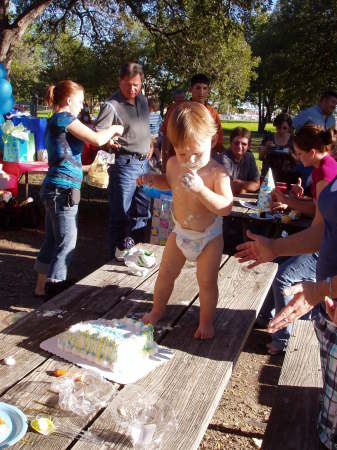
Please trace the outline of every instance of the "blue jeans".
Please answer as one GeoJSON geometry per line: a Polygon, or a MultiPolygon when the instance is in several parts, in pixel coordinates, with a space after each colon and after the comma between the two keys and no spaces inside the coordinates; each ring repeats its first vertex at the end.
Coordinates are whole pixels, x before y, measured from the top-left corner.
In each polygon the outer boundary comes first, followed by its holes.
{"type": "Polygon", "coordinates": [[[57,188],[41,186],[40,197],[45,207],[45,238],[35,263],[34,269],[39,273],[46,274],[50,281],[61,281],[66,280],[68,271],[75,248],[77,239],[77,233],[78,205],[68,206],[68,195],[66,191],[57,188]]]}
{"type": "MultiPolygon", "coordinates": [[[[271,288],[267,296],[264,304],[259,315],[259,319],[265,320],[269,320],[286,306],[293,297],[284,295],[283,292],[284,288],[289,287],[297,283],[304,281],[316,281],[316,266],[318,258],[318,253],[295,256],[281,260],[282,262],[276,260],[275,262],[279,262],[279,267],[271,288]]],[[[286,348],[292,329],[292,323],[290,325],[272,334],[272,345],[276,348],[282,350],[286,348]]],[[[310,320],[314,318],[318,312],[317,306],[316,308],[301,318],[305,320],[310,320]]]]}
{"type": "Polygon", "coordinates": [[[133,156],[124,154],[116,157],[115,164],[111,165],[109,169],[109,205],[110,209],[109,224],[109,235],[110,253],[112,258],[114,257],[116,248],[123,240],[125,237],[130,236],[137,242],[143,240],[138,237],[145,233],[148,220],[150,217],[150,199],[145,194],[143,188],[136,186],[136,180],[139,176],[149,172],[149,164],[148,160],[141,161],[133,156]]]}

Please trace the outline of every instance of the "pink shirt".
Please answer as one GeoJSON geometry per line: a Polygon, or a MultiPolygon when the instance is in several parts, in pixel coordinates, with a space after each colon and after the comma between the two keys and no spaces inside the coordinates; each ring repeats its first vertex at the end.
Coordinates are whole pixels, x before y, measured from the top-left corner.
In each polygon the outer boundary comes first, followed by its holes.
{"type": "Polygon", "coordinates": [[[314,199],[317,200],[316,195],[316,186],[319,181],[324,180],[330,182],[336,177],[337,173],[337,163],[334,158],[328,155],[321,160],[320,168],[314,168],[312,172],[312,186],[311,191],[314,199]]]}

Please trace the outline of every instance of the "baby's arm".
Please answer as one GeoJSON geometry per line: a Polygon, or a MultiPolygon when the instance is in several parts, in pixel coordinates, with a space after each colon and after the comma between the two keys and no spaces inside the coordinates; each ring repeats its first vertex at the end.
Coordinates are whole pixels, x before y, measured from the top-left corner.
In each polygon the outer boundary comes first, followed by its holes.
{"type": "Polygon", "coordinates": [[[150,187],[154,187],[161,190],[168,190],[171,188],[170,187],[165,174],[144,174],[137,178],[137,186],[146,185],[150,187]]]}
{"type": "Polygon", "coordinates": [[[203,179],[195,172],[187,170],[186,173],[190,178],[188,187],[198,198],[205,207],[217,215],[222,216],[229,215],[232,209],[233,197],[230,185],[230,179],[225,170],[220,165],[214,169],[213,182],[214,190],[212,190],[205,185],[203,179]]]}

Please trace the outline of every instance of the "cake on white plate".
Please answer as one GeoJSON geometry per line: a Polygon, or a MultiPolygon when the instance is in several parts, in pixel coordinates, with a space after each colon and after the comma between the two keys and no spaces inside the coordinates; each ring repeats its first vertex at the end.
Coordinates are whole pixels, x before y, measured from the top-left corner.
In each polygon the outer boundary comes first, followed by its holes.
{"type": "Polygon", "coordinates": [[[128,318],[108,320],[102,319],[93,321],[81,322],[72,326],[66,331],[57,336],[57,348],[63,352],[78,356],[89,363],[93,363],[106,370],[113,370],[117,367],[126,369],[129,367],[134,367],[143,360],[153,354],[157,353],[157,346],[153,339],[153,325],[144,325],[143,322],[128,318]]]}

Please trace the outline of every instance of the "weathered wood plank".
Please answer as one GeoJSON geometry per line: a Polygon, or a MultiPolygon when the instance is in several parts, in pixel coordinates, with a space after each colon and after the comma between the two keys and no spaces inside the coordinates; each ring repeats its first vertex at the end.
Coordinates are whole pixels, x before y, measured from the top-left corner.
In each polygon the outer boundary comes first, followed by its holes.
{"type": "MultiPolygon", "coordinates": [[[[233,365],[237,359],[276,272],[276,264],[268,264],[249,271],[232,258],[221,268],[219,280],[219,303],[215,322],[217,334],[212,341],[201,341],[193,339],[193,333],[197,325],[199,311],[197,299],[167,334],[161,343],[174,350],[175,354],[171,360],[151,373],[137,384],[144,389],[144,397],[149,393],[159,398],[163,398],[170,402],[175,412],[179,424],[177,432],[166,438],[160,449],[196,449],[199,444],[231,375],[233,365]]],[[[116,430],[111,411],[113,402],[94,423],[90,429],[110,428],[116,430]]],[[[130,442],[126,439],[115,443],[115,449],[127,449],[130,442]]],[[[85,444],[80,442],[73,447],[77,450],[85,448],[85,444]]]]}
{"type": "Polygon", "coordinates": [[[69,311],[81,310],[92,311],[102,316],[121,300],[121,298],[142,284],[146,278],[150,277],[158,271],[164,247],[147,244],[141,244],[140,247],[154,252],[156,257],[156,265],[150,269],[148,275],[144,277],[130,276],[128,269],[123,263],[110,262],[98,269],[81,280],[73,286],[49,301],[47,305],[54,305],[58,307],[65,307],[69,311]]]}
{"type": "MultiPolygon", "coordinates": [[[[60,360],[55,356],[51,356],[49,360],[43,362],[49,355],[38,348],[40,342],[48,337],[52,336],[80,320],[86,320],[94,318],[91,311],[81,311],[81,316],[75,311],[67,312],[67,320],[59,319],[55,315],[42,319],[42,314],[46,312],[46,305],[43,310],[31,314],[29,319],[21,322],[10,328],[11,333],[10,337],[17,336],[17,344],[22,345],[22,327],[29,338],[31,352],[28,358],[27,352],[20,348],[10,352],[16,359],[15,373],[17,378],[13,377],[13,368],[2,366],[4,373],[0,373],[2,389],[7,389],[19,379],[24,378],[11,389],[8,390],[1,400],[13,402],[31,415],[31,404],[47,396],[48,401],[40,402],[51,405],[50,394],[55,401],[55,394],[45,393],[46,385],[39,382],[39,378],[45,378],[46,371],[59,367],[71,367],[70,363],[60,360]],[[37,388],[35,393],[28,391],[27,395],[22,395],[22,400],[18,400],[25,388],[32,384],[32,380],[37,379],[36,385],[41,387],[40,393],[37,388]],[[34,373],[28,374],[32,369],[38,366],[34,373]],[[34,376],[37,372],[45,375],[34,376]],[[41,319],[45,326],[41,326],[41,319]],[[20,332],[20,336],[15,335],[20,332]]],[[[141,300],[148,301],[145,305],[147,310],[151,307],[153,290],[156,277],[150,277],[141,281],[136,277],[129,277],[138,281],[137,286],[128,298],[123,299],[118,307],[114,308],[108,316],[115,317],[122,317],[127,314],[142,311],[141,300]]],[[[199,292],[195,280],[195,267],[186,266],[177,282],[170,303],[187,308],[199,292]]],[[[28,437],[34,448],[41,448],[46,444],[46,440],[37,435],[33,434],[28,437]]],[[[62,438],[56,445],[60,448],[66,448],[70,443],[69,439],[62,438]]],[[[181,312],[180,308],[175,314],[171,313],[168,320],[174,321],[181,312]]],[[[104,439],[109,439],[111,435],[110,431],[105,427],[104,439]]],[[[48,308],[60,306],[54,302],[48,302],[48,308]]],[[[119,433],[116,429],[113,434],[114,439],[118,439],[119,433]]],[[[229,257],[223,256],[223,262],[229,257]]],[[[0,354],[4,354],[0,346],[0,354]]],[[[87,422],[81,421],[82,426],[87,422]]],[[[8,341],[4,347],[8,348],[8,341]]],[[[19,449],[21,444],[17,444],[19,449]]],[[[56,412],[52,409],[51,413],[56,412]]]]}
{"type": "MultiPolygon", "coordinates": [[[[83,320],[92,320],[102,316],[120,302],[124,295],[141,286],[146,278],[142,277],[130,276],[127,271],[127,267],[112,263],[104,266],[82,280],[76,285],[44,304],[40,308],[1,331],[0,336],[0,360],[10,355],[16,359],[15,373],[6,366],[0,364],[0,394],[41,364],[50,355],[39,348],[40,342],[61,332],[73,324],[83,320]],[[93,286],[94,280],[97,280],[97,287],[93,286]],[[58,314],[52,313],[59,310],[58,314]],[[48,317],[49,312],[53,316],[48,317]]],[[[163,248],[159,246],[151,246],[147,244],[143,246],[156,252],[157,264],[149,273],[149,279],[158,269],[163,248]]]]}
{"type": "Polygon", "coordinates": [[[30,320],[25,322],[22,328],[18,325],[12,328],[3,330],[0,334],[0,359],[10,356],[14,357],[16,361],[16,365],[12,367],[0,364],[0,394],[20,380],[43,363],[51,355],[38,347],[42,341],[59,333],[73,324],[80,322],[78,321],[97,319],[97,315],[91,312],[88,313],[84,311],[80,312],[62,314],[58,317],[55,315],[51,317],[44,317],[39,311],[29,314],[30,320]]]}
{"type": "Polygon", "coordinates": [[[264,438],[262,449],[267,450],[318,450],[320,446],[316,431],[316,427],[319,408],[319,400],[322,382],[319,347],[312,322],[299,320],[295,323],[285,356],[275,400],[264,438]]]}
{"type": "MultiPolygon", "coordinates": [[[[168,304],[165,316],[156,329],[156,340],[171,327],[176,320],[187,311],[196,299],[199,291],[196,279],[196,265],[186,264],[176,281],[175,285],[168,304]]],[[[140,318],[152,308],[154,287],[157,277],[157,273],[153,277],[147,278],[139,288],[135,289],[121,302],[104,316],[109,319],[125,317],[126,315],[140,318]]],[[[228,255],[223,255],[221,266],[228,260],[228,255]]]]}

